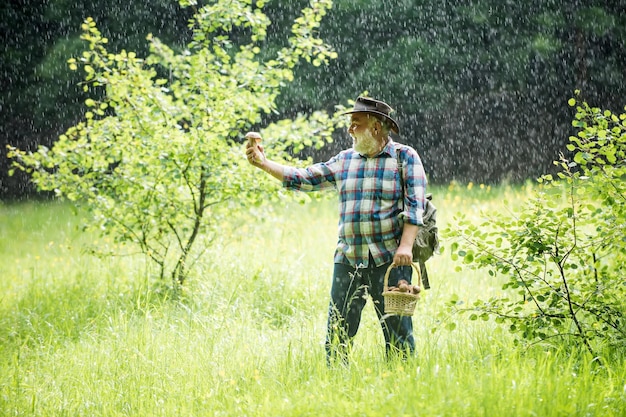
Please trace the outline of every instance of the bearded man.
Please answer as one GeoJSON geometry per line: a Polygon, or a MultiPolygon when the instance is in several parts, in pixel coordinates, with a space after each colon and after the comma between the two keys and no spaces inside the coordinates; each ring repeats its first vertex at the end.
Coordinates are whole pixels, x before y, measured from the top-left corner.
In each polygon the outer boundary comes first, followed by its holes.
{"type": "MultiPolygon", "coordinates": [[[[354,108],[346,113],[351,117],[348,132],[353,140],[352,148],[344,150],[325,162],[301,169],[282,165],[267,159],[262,146],[249,141],[246,153],[249,162],[281,181],[284,187],[292,190],[315,191],[334,188],[339,196],[338,243],[336,247],[327,324],[326,351],[329,362],[336,357],[346,360],[354,337],[358,330],[362,312],[367,300],[367,295],[371,296],[383,331],[387,355],[397,352],[404,356],[414,354],[415,346],[411,317],[385,314],[382,292],[384,276],[391,263],[395,266],[389,274],[389,286],[396,285],[399,280],[411,281],[412,244],[422,223],[427,181],[421,160],[417,152],[409,146],[394,142],[390,136],[390,131],[399,136],[399,125],[390,115],[392,109],[385,102],[362,96],[355,101],[354,108]]],[[[245,136],[260,139],[257,133],[251,132],[245,136]]]]}

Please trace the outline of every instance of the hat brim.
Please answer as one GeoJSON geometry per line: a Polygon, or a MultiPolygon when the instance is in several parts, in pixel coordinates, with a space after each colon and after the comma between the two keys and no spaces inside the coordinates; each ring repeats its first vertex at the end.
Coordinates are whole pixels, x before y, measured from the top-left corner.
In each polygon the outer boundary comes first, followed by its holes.
{"type": "Polygon", "coordinates": [[[399,126],[397,122],[392,118],[386,114],[384,113],[371,110],[352,110],[341,113],[344,115],[358,113],[368,113],[373,114],[384,117],[385,119],[391,123],[391,130],[395,133],[399,135],[399,126]]]}

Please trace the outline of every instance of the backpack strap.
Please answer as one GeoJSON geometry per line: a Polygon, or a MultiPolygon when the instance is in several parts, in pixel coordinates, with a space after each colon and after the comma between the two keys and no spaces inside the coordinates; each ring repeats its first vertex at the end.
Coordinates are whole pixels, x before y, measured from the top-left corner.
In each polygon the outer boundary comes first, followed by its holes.
{"type": "MultiPolygon", "coordinates": [[[[402,161],[400,157],[400,153],[396,148],[396,153],[397,165],[400,178],[400,183],[402,191],[402,208],[404,211],[404,199],[406,191],[404,180],[403,169],[403,165],[402,161]]],[[[418,259],[422,281],[423,289],[430,289],[429,279],[427,269],[424,260],[418,259]]],[[[415,261],[415,259],[412,260],[415,261]]]]}

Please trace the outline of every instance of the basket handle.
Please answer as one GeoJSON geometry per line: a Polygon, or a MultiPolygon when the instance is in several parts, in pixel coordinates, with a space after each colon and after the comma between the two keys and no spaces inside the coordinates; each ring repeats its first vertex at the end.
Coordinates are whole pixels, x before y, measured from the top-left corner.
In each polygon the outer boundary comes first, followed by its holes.
{"type": "MultiPolygon", "coordinates": [[[[388,267],[384,277],[383,293],[388,291],[388,280],[391,270],[397,266],[392,262],[389,267],[388,267]]],[[[418,278],[417,282],[417,286],[419,287],[421,282],[421,274],[420,269],[416,263],[412,262],[411,265],[416,273],[418,278]]]]}

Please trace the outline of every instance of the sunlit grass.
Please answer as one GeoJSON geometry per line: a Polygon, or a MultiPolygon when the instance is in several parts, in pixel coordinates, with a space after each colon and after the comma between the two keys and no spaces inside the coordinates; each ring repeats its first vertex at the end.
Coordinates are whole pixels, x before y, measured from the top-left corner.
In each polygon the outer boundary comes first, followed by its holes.
{"type": "MultiPolygon", "coordinates": [[[[144,264],[132,257],[102,260],[83,254],[82,249],[100,238],[81,234],[68,206],[60,204],[24,204],[0,207],[1,273],[4,279],[0,283],[0,415],[67,416],[376,416],[429,415],[454,416],[620,416],[626,414],[626,372],[622,363],[596,368],[589,359],[516,348],[510,335],[491,321],[471,321],[462,316],[450,316],[444,305],[454,295],[466,302],[498,293],[500,286],[483,273],[465,270],[458,272],[446,251],[429,262],[432,289],[425,292],[414,317],[418,357],[405,361],[385,361],[382,337],[371,303],[366,309],[349,367],[326,367],[323,345],[333,251],[336,238],[336,209],[333,200],[305,205],[291,204],[276,208],[276,217],[261,219],[251,217],[201,259],[183,294],[175,297],[155,286],[144,264]],[[450,321],[458,324],[452,332],[445,327],[450,321]]],[[[434,190],[441,228],[451,225],[457,210],[477,218],[481,210],[502,210],[505,199],[515,206],[531,195],[529,187],[486,187],[456,184],[434,190]]]]}

